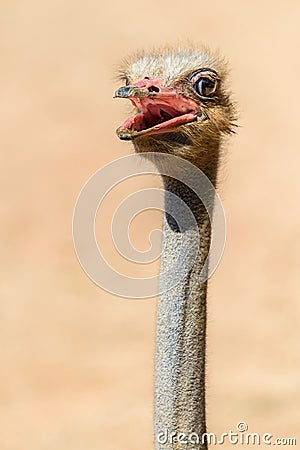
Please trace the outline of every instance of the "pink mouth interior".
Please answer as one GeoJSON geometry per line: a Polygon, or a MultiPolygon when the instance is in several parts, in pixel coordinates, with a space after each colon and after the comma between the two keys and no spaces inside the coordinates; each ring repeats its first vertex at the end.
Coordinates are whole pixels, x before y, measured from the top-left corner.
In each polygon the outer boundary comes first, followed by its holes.
{"type": "Polygon", "coordinates": [[[120,128],[120,130],[138,132],[154,128],[153,132],[158,132],[162,129],[178,126],[196,120],[196,103],[189,99],[180,96],[176,95],[168,95],[161,97],[152,98],[146,97],[130,97],[130,99],[133,104],[139,111],[136,115],[126,120],[120,128]]]}

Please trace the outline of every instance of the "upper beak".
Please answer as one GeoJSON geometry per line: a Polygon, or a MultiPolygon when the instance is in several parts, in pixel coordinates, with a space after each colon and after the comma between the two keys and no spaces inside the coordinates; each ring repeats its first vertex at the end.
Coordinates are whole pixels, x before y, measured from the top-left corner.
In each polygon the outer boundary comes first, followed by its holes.
{"type": "Polygon", "coordinates": [[[161,84],[161,80],[152,78],[153,79],[143,79],[134,84],[127,86],[123,86],[118,89],[115,93],[114,97],[123,98],[137,97],[142,98],[148,97],[151,98],[159,97],[174,96],[174,90],[164,86],[161,84]]]}
{"type": "Polygon", "coordinates": [[[145,97],[154,96],[145,88],[141,88],[137,86],[121,86],[115,93],[114,98],[120,98],[139,97],[145,97]]]}

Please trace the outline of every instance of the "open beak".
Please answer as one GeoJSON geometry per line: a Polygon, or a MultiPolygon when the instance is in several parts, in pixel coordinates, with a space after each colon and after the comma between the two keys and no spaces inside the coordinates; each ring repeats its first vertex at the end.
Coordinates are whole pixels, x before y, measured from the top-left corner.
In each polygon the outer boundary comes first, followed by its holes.
{"type": "Polygon", "coordinates": [[[115,97],[120,98],[128,98],[137,110],[137,114],[129,118],[116,130],[118,137],[123,140],[130,140],[145,135],[164,133],[174,131],[180,126],[197,120],[198,106],[196,102],[177,93],[175,89],[162,86],[159,79],[150,79],[146,78],[132,85],[120,87],[115,93],[115,97]]]}

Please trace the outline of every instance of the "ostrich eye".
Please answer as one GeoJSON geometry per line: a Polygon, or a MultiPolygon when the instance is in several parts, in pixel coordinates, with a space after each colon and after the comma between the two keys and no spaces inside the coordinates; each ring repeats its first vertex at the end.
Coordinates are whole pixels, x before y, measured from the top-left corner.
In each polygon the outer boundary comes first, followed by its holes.
{"type": "Polygon", "coordinates": [[[201,77],[200,79],[196,81],[193,87],[200,96],[204,97],[208,97],[215,92],[217,81],[207,77],[201,77]]]}

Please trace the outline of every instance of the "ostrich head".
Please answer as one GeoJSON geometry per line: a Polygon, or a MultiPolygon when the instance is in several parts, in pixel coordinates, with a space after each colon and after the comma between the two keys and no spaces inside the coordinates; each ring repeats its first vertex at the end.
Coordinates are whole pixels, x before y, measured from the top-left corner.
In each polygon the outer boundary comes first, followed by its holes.
{"type": "Polygon", "coordinates": [[[128,98],[135,108],[134,115],[126,120],[116,131],[119,138],[123,140],[132,140],[137,152],[157,151],[170,153],[188,159],[204,170],[212,161],[217,159],[222,135],[233,132],[234,107],[226,90],[226,63],[218,55],[214,55],[206,49],[197,50],[190,49],[168,49],[147,54],[142,54],[125,62],[119,72],[119,78],[123,84],[116,92],[115,97],[128,98]]]}

